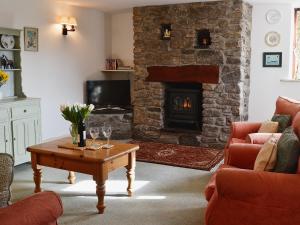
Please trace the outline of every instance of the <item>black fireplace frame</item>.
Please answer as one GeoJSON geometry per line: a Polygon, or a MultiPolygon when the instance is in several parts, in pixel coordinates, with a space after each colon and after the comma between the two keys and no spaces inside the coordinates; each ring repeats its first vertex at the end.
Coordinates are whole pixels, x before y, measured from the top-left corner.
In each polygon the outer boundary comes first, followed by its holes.
{"type": "Polygon", "coordinates": [[[166,83],[165,88],[165,96],[164,119],[164,129],[174,129],[187,130],[202,131],[202,119],[203,117],[202,112],[203,108],[202,104],[203,100],[203,93],[202,84],[190,83],[166,83]],[[172,103],[174,96],[180,96],[188,98],[192,101],[192,105],[190,110],[174,110],[172,103]]]}

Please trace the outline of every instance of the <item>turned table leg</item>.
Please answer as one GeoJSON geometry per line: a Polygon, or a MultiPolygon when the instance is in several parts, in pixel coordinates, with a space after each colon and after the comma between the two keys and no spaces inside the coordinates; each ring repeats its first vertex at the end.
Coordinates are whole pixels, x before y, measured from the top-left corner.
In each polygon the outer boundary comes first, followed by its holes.
{"type": "Polygon", "coordinates": [[[98,198],[97,207],[99,215],[104,213],[105,206],[104,202],[105,192],[105,183],[108,178],[108,171],[107,166],[104,162],[103,164],[98,165],[96,170],[97,172],[93,177],[93,179],[96,183],[96,193],[98,198]]]}
{"type": "Polygon", "coordinates": [[[76,179],[75,172],[71,171],[69,171],[68,179],[70,184],[74,184],[76,179]]]}
{"type": "Polygon", "coordinates": [[[128,156],[128,165],[126,166],[127,172],[126,171],[128,183],[127,191],[129,196],[132,196],[133,194],[133,185],[135,178],[135,167],[136,163],[135,156],[135,152],[130,152],[128,156]]]}
{"type": "Polygon", "coordinates": [[[41,182],[42,172],[42,168],[37,166],[34,169],[33,167],[34,172],[34,176],[35,188],[34,192],[37,193],[42,191],[41,188],[41,182]]]}
{"type": "Polygon", "coordinates": [[[96,186],[96,193],[98,198],[98,202],[96,208],[97,206],[98,212],[99,214],[103,214],[104,212],[105,207],[104,203],[105,189],[105,181],[103,182],[104,181],[99,181],[97,182],[96,180],[97,185],[96,186]]]}

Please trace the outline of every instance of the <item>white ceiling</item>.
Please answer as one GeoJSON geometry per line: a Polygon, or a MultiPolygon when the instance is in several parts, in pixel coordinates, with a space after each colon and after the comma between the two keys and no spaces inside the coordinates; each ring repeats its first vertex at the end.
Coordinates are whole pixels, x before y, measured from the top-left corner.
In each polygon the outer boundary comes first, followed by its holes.
{"type": "MultiPolygon", "coordinates": [[[[83,7],[93,8],[106,12],[113,12],[120,11],[134,7],[142,6],[155,5],[175,4],[180,3],[200,2],[209,1],[217,1],[215,0],[56,0],[59,2],[65,3],[65,4],[83,7]]],[[[299,0],[244,0],[253,3],[291,3],[289,4],[299,3],[299,0]]]]}

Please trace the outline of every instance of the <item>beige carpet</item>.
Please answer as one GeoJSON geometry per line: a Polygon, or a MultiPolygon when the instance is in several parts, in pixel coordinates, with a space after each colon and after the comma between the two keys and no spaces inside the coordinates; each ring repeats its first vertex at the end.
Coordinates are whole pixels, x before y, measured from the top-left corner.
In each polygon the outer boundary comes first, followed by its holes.
{"type": "MultiPolygon", "coordinates": [[[[60,194],[62,198],[64,209],[64,214],[59,220],[59,225],[204,225],[204,215],[206,204],[203,194],[203,190],[210,176],[210,172],[155,164],[138,162],[136,170],[135,195],[131,198],[127,197],[126,192],[127,181],[125,175],[125,169],[118,170],[111,173],[106,185],[107,192],[105,198],[106,208],[104,216],[96,213],[96,205],[97,199],[95,195],[95,184],[89,175],[77,174],[77,180],[76,184],[72,185],[67,184],[67,172],[65,171],[47,168],[43,169],[43,182],[42,187],[47,190],[53,190],[60,194]]],[[[16,167],[14,182],[12,186],[13,198],[14,202],[29,195],[32,193],[34,185],[32,181],[32,171],[29,164],[16,167]]]]}

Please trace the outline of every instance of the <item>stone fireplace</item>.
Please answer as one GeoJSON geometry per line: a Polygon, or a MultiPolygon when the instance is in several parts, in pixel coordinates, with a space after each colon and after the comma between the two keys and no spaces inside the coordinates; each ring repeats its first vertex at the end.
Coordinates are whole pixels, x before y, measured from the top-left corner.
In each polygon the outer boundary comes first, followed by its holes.
{"type": "Polygon", "coordinates": [[[133,16],[134,26],[134,56],[135,68],[132,99],[134,112],[133,119],[133,134],[135,138],[164,142],[218,148],[223,148],[230,131],[229,126],[232,121],[246,120],[248,116],[248,107],[250,74],[249,67],[250,61],[251,7],[248,3],[236,0],[221,1],[134,8],[133,16]],[[196,48],[197,30],[209,30],[212,44],[207,49],[196,48]],[[171,24],[171,40],[161,40],[160,24],[171,24]]]}

